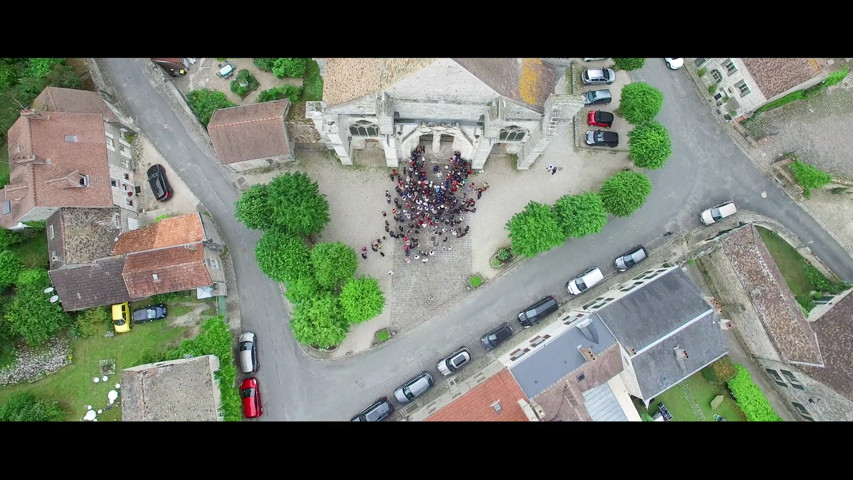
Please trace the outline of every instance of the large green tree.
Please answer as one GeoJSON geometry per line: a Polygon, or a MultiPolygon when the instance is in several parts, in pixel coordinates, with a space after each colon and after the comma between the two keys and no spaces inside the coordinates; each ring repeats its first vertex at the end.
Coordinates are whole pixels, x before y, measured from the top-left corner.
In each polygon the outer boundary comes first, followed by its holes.
{"type": "Polygon", "coordinates": [[[267,184],[257,184],[242,192],[241,196],[235,203],[235,217],[247,227],[251,229],[257,229],[264,230],[268,229],[274,225],[273,210],[269,200],[269,193],[267,184]]]}
{"type": "Polygon", "coordinates": [[[301,343],[321,348],[329,348],[338,346],[345,339],[349,329],[349,325],[343,316],[337,299],[332,293],[325,293],[307,300],[295,306],[291,318],[291,328],[295,339],[301,343]]]}
{"type": "Polygon", "coordinates": [[[511,248],[513,253],[531,257],[563,243],[566,238],[558,222],[555,212],[551,206],[532,201],[526,205],[524,210],[515,214],[506,224],[511,242],[511,248]]]}
{"type": "Polygon", "coordinates": [[[23,338],[28,345],[35,346],[40,346],[57,333],[70,325],[70,317],[62,309],[59,303],[50,303],[44,289],[50,285],[50,280],[46,270],[30,269],[21,272],[16,282],[17,290],[14,298],[5,313],[5,319],[11,323],[12,331],[23,338]]]}
{"type": "Polygon", "coordinates": [[[361,277],[347,282],[343,287],[341,291],[339,300],[343,313],[345,319],[352,324],[358,324],[375,317],[381,313],[385,304],[385,299],[377,280],[371,277],[361,277]]]}
{"type": "Polygon", "coordinates": [[[187,103],[191,110],[202,125],[207,126],[215,110],[237,106],[235,103],[228,100],[224,93],[220,91],[215,91],[204,87],[203,89],[190,91],[187,95],[187,103]]]}
{"type": "Polygon", "coordinates": [[[290,232],[300,235],[309,236],[321,231],[330,220],[329,205],[324,195],[319,193],[318,185],[304,172],[287,172],[276,177],[268,184],[268,195],[274,218],[275,223],[290,232]]]}
{"type": "Polygon", "coordinates": [[[20,273],[24,267],[19,254],[9,250],[0,251],[0,292],[16,282],[20,273]]]}
{"type": "Polygon", "coordinates": [[[600,195],[607,211],[616,216],[625,217],[630,215],[643,205],[652,188],[651,183],[644,174],[630,171],[621,171],[605,181],[600,191],[600,195]]]}
{"type": "Polygon", "coordinates": [[[291,281],[286,284],[285,296],[291,304],[296,305],[326,292],[319,284],[314,276],[306,275],[291,281]]]}
{"type": "Polygon", "coordinates": [[[11,246],[23,242],[23,236],[18,232],[10,230],[4,228],[0,228],[0,250],[4,250],[11,246]]]}
{"type": "Polygon", "coordinates": [[[672,153],[671,140],[665,127],[659,123],[654,121],[647,121],[628,132],[628,138],[629,154],[635,165],[642,168],[655,169],[662,167],[665,163],[672,153]]]}
{"type": "Polygon", "coordinates": [[[635,82],[624,86],[621,93],[619,110],[624,116],[627,121],[635,125],[639,125],[645,122],[652,120],[661,110],[663,99],[663,95],[661,91],[644,82],[635,82]]]}
{"type": "Polygon", "coordinates": [[[623,70],[629,71],[636,70],[640,68],[644,65],[645,58],[613,58],[614,63],[617,68],[623,70]]]}
{"type": "Polygon", "coordinates": [[[20,391],[11,394],[6,402],[0,405],[0,422],[54,422],[63,421],[65,414],[58,402],[44,400],[39,398],[31,392],[25,391],[20,391]]]}
{"type": "Polygon", "coordinates": [[[313,276],[310,263],[310,250],[302,238],[278,228],[271,228],[262,235],[255,248],[255,254],[260,270],[275,281],[288,283],[304,276],[313,276]]]}
{"type": "Polygon", "coordinates": [[[352,279],[358,265],[358,258],[354,249],[340,242],[323,242],[315,245],[311,250],[311,263],[313,267],[314,275],[320,286],[333,290],[345,281],[352,279]]]}
{"type": "Polygon", "coordinates": [[[272,73],[278,78],[300,78],[305,74],[307,61],[307,58],[278,58],[273,62],[272,73]]]}
{"type": "Polygon", "coordinates": [[[577,238],[600,232],[607,222],[608,215],[600,196],[594,192],[587,192],[579,195],[566,195],[558,199],[553,207],[559,224],[566,238],[572,237],[577,238]]]}

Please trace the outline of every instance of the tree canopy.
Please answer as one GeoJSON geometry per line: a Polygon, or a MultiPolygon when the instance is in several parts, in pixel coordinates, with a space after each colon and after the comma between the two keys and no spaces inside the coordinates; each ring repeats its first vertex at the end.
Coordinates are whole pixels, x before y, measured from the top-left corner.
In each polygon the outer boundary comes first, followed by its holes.
{"type": "Polygon", "coordinates": [[[235,203],[235,217],[248,228],[255,229],[266,230],[274,225],[273,210],[269,200],[269,193],[267,184],[257,184],[242,192],[241,196],[235,203]]]}
{"type": "Polygon", "coordinates": [[[654,169],[661,168],[672,153],[671,140],[665,127],[659,123],[654,121],[647,121],[628,132],[629,142],[629,154],[635,165],[642,168],[654,169]]]}
{"type": "Polygon", "coordinates": [[[215,91],[204,87],[203,89],[190,91],[187,95],[187,103],[191,110],[202,125],[207,126],[215,110],[237,106],[235,103],[228,100],[224,93],[219,91],[215,91]]]}
{"type": "Polygon", "coordinates": [[[64,420],[65,414],[58,402],[53,402],[41,399],[31,392],[25,391],[20,391],[11,394],[6,402],[0,405],[0,422],[56,422],[64,420]]]}
{"type": "Polygon", "coordinates": [[[295,234],[307,236],[320,232],[330,220],[329,205],[324,195],[320,194],[318,186],[305,172],[286,172],[275,177],[268,185],[268,197],[272,210],[275,224],[295,234]]]}
{"type": "Polygon", "coordinates": [[[339,300],[345,320],[352,324],[358,324],[375,317],[381,313],[385,304],[385,299],[383,294],[376,279],[369,277],[362,277],[351,280],[344,285],[341,291],[339,300]]]}
{"type": "Polygon", "coordinates": [[[607,211],[616,216],[625,217],[630,215],[643,205],[652,188],[651,183],[644,174],[630,171],[621,171],[605,181],[600,191],[600,195],[607,211]]]}
{"type": "Polygon", "coordinates": [[[291,328],[295,339],[301,343],[321,348],[329,348],[338,346],[345,339],[349,329],[349,325],[343,317],[337,298],[329,292],[306,300],[294,307],[291,318],[291,328]]]}
{"type": "Polygon", "coordinates": [[[566,238],[559,224],[555,213],[551,206],[532,201],[526,205],[524,210],[515,214],[506,225],[511,241],[511,248],[513,252],[528,257],[532,257],[564,242],[566,238]]]}
{"type": "Polygon", "coordinates": [[[255,254],[260,270],[275,281],[289,283],[303,276],[313,276],[310,263],[310,249],[301,238],[293,234],[286,232],[279,228],[271,228],[262,235],[255,248],[255,254]]]}
{"type": "Polygon", "coordinates": [[[307,58],[278,58],[273,62],[272,71],[277,78],[300,78],[305,74],[307,61],[307,58]]]}
{"type": "Polygon", "coordinates": [[[600,196],[594,192],[587,192],[579,195],[566,195],[558,199],[553,207],[559,224],[566,238],[572,237],[577,238],[600,232],[607,222],[608,215],[600,196]]]}
{"type": "Polygon", "coordinates": [[[296,305],[306,300],[319,295],[325,291],[319,284],[314,276],[307,275],[298,278],[287,283],[286,286],[285,296],[291,304],[296,305]]]}
{"type": "Polygon", "coordinates": [[[24,339],[27,344],[33,346],[40,346],[57,333],[70,325],[70,318],[58,303],[50,303],[43,290],[50,285],[50,279],[46,270],[30,269],[21,272],[16,282],[17,290],[15,297],[8,306],[5,315],[5,319],[10,322],[12,331],[24,339]]]}
{"type": "Polygon", "coordinates": [[[621,93],[619,110],[628,122],[633,124],[638,125],[651,120],[660,112],[663,100],[663,95],[661,91],[644,82],[634,82],[624,86],[621,93]]]}
{"type": "Polygon", "coordinates": [[[335,290],[342,283],[352,278],[358,266],[358,258],[356,252],[350,247],[340,242],[323,242],[315,245],[311,250],[311,263],[313,267],[315,277],[319,285],[327,289],[335,290]]]}
{"type": "Polygon", "coordinates": [[[636,70],[640,68],[644,65],[645,58],[613,58],[614,63],[617,68],[623,70],[629,71],[636,70]]]}
{"type": "Polygon", "coordinates": [[[20,273],[24,267],[20,255],[10,250],[0,251],[0,292],[16,282],[20,273]]]}

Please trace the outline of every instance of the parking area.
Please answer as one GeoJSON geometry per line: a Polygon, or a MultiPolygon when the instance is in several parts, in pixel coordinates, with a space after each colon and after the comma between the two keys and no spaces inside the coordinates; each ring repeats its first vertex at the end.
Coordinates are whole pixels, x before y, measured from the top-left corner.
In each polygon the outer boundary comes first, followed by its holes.
{"type": "Polygon", "coordinates": [[[573,80],[574,92],[581,95],[589,91],[606,89],[610,91],[612,99],[610,103],[598,105],[592,105],[582,108],[575,118],[575,145],[580,148],[595,150],[613,150],[628,152],[627,133],[634,127],[617,113],[620,104],[621,92],[623,87],[631,82],[627,71],[615,69],[612,60],[608,59],[587,62],[577,59],[573,64],[573,80]],[[585,133],[591,130],[599,130],[613,132],[618,135],[618,146],[614,147],[598,146],[588,146],[584,140],[585,133]],[[613,69],[615,73],[615,79],[612,84],[590,85],[584,85],[581,77],[585,69],[608,69],[613,69]],[[609,128],[588,125],[588,116],[590,111],[597,110],[612,113],[614,117],[612,124],[609,128]]]}

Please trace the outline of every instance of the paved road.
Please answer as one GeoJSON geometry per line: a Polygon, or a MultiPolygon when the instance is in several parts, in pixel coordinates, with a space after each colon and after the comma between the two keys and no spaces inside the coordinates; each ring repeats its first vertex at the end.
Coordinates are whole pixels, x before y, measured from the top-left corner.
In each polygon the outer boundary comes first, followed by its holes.
{"type": "Polygon", "coordinates": [[[245,328],[258,330],[262,368],[259,374],[265,397],[265,420],[345,420],[378,397],[391,394],[393,388],[420,370],[435,372],[435,361],[461,344],[469,344],[476,359],[485,355],[477,343],[481,333],[502,319],[511,319],[525,305],[547,294],[567,297],[564,286],[568,277],[591,265],[599,265],[607,273],[613,271],[612,256],[637,243],[655,244],[666,230],[681,231],[698,227],[698,211],[720,201],[732,199],[740,206],[780,220],[812,246],[815,253],[844,279],[853,279],[853,259],[769,179],[763,176],[725,133],[705,104],[698,99],[693,86],[683,73],[668,71],[662,63],[650,59],[644,68],[631,74],[634,80],[646,81],[664,92],[665,101],[658,119],[669,130],[673,143],[673,154],[664,168],[649,173],[654,188],[645,205],[630,218],[611,218],[600,234],[567,242],[564,246],[524,262],[508,274],[476,290],[446,312],[437,312],[433,320],[376,350],[334,361],[321,361],[306,356],[292,339],[278,286],[258,271],[252,251],[259,235],[247,230],[233,218],[233,203],[239,194],[222,176],[213,158],[199,147],[142,71],[142,61],[134,59],[109,59],[104,64],[130,114],[218,222],[231,252],[238,282],[241,315],[245,328]]]}

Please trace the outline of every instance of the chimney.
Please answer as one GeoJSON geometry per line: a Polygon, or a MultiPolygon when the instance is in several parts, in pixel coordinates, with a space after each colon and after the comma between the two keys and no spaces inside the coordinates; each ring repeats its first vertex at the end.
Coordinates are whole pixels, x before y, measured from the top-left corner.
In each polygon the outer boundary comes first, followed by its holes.
{"type": "Polygon", "coordinates": [[[688,359],[689,357],[685,349],[684,349],[679,346],[678,346],[674,348],[676,356],[679,359],[688,359]]]}
{"type": "Polygon", "coordinates": [[[20,116],[35,119],[45,119],[49,117],[33,109],[24,109],[20,111],[20,116]]]}
{"type": "Polygon", "coordinates": [[[594,361],[596,357],[595,356],[589,347],[588,347],[580,345],[577,347],[582,356],[588,361],[594,361]]]}
{"type": "Polygon", "coordinates": [[[13,160],[15,165],[23,165],[21,166],[37,164],[41,165],[50,163],[45,159],[43,159],[33,154],[26,155],[22,155],[14,157],[13,160]]]}

